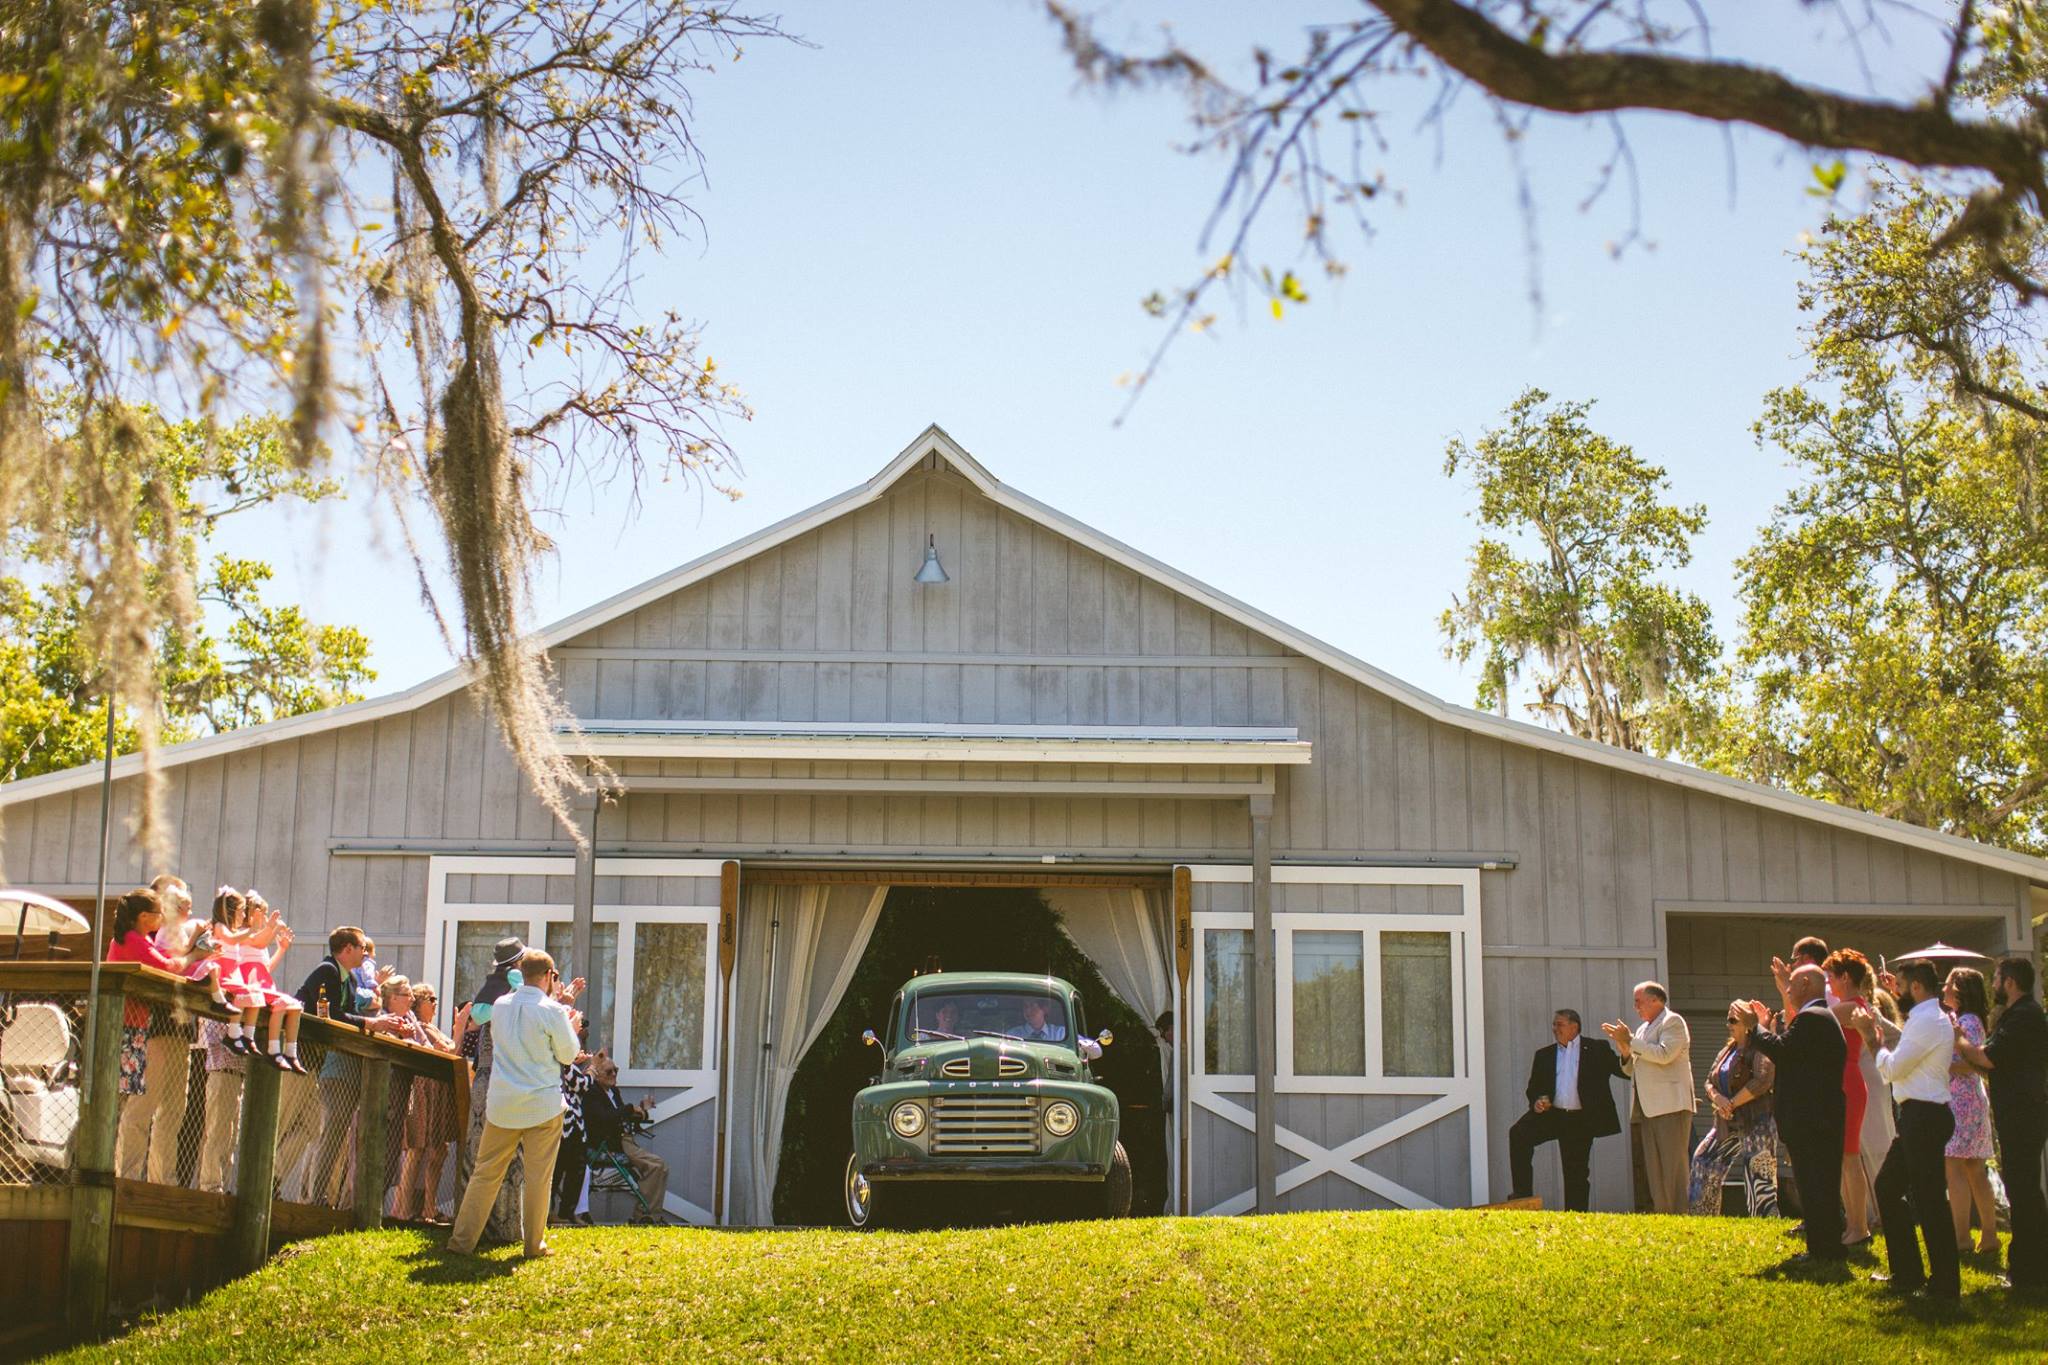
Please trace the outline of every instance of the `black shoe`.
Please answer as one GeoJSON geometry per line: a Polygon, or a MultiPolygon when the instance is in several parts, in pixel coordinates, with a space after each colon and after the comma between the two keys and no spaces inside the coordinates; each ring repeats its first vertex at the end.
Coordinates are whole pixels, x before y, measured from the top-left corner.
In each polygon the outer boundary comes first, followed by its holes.
{"type": "Polygon", "coordinates": [[[253,1050],[246,1037],[231,1036],[222,1043],[226,1050],[237,1055],[248,1056],[253,1050]]]}
{"type": "Polygon", "coordinates": [[[301,1060],[294,1055],[286,1054],[285,1059],[287,1067],[293,1073],[303,1075],[310,1074],[301,1060]]]}
{"type": "Polygon", "coordinates": [[[278,1070],[289,1073],[293,1072],[294,1068],[292,1062],[281,1053],[267,1053],[266,1057],[278,1070]]]}

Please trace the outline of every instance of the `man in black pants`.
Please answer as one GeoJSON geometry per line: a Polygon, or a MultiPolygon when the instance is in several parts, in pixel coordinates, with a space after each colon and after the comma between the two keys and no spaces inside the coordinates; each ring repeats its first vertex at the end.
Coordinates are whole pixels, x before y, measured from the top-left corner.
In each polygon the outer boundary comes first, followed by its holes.
{"type": "Polygon", "coordinates": [[[1875,1181],[1876,1196],[1885,1234],[1890,1273],[1872,1276],[1901,1293],[1923,1292],[1934,1299],[1954,1301],[1960,1298],[1959,1257],[1949,1208],[1944,1153],[1955,1127],[1949,1100],[1949,1070],[1955,1029],[1941,1007],[1937,974],[1930,963],[1913,961],[1897,973],[1912,1003],[1904,1028],[1895,1028],[1867,1008],[1858,1007],[1851,1019],[1876,1050],[1874,1063],[1898,1102],[1898,1132],[1875,1181]],[[1926,1245],[1926,1270],[1914,1237],[1915,1222],[1926,1245]]]}
{"type": "Polygon", "coordinates": [[[1971,1045],[1957,1028],[1954,1045],[1969,1061],[1987,1070],[2001,1169],[2011,1205],[2011,1232],[2007,1254],[2008,1282],[2013,1291],[2034,1295],[2048,1294],[2048,1201],[2042,1189],[2043,1148],[2048,1142],[2048,1016],[2033,995],[2035,970],[2028,958],[2013,956],[1998,963],[1994,986],[2003,1003],[1989,1037],[1981,1048],[1971,1045]]]}
{"type": "Polygon", "coordinates": [[[1553,1018],[1554,1043],[1535,1052],[1526,1091],[1531,1107],[1509,1129],[1512,1198],[1529,1198],[1533,1192],[1533,1156],[1536,1148],[1552,1140],[1558,1143],[1563,1172],[1565,1208],[1572,1211],[1587,1211],[1590,1201],[1590,1152],[1596,1138],[1621,1132],[1610,1083],[1621,1074],[1619,1062],[1606,1040],[1581,1038],[1581,1018],[1575,1010],[1559,1009],[1553,1018]]]}
{"type": "Polygon", "coordinates": [[[1769,1032],[1770,1008],[1761,1001],[1747,1002],[1758,1023],[1752,1042],[1777,1064],[1774,1106],[1780,1136],[1791,1154],[1794,1178],[1804,1214],[1806,1251],[1793,1259],[1811,1262],[1843,1261],[1848,1253],[1842,1243],[1845,1224],[1839,1196],[1847,1106],[1841,1082],[1848,1050],[1842,1030],[1825,1003],[1826,975],[1819,967],[1803,962],[1790,973],[1785,995],[1793,1010],[1782,1033],[1769,1032]]]}

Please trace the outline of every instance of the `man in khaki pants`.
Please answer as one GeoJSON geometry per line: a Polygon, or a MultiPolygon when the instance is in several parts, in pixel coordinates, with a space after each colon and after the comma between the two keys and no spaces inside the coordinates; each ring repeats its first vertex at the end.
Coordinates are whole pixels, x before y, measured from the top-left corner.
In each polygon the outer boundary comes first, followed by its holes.
{"type": "Polygon", "coordinates": [[[518,964],[523,984],[492,1004],[491,1025],[495,1058],[477,1159],[447,1246],[458,1254],[472,1254],[515,1154],[522,1155],[525,1173],[522,1204],[524,1251],[529,1259],[550,1254],[544,1238],[563,1113],[561,1067],[580,1061],[575,1012],[552,999],[560,978],[548,953],[529,949],[518,964]]]}
{"type": "Polygon", "coordinates": [[[1690,1060],[1690,1039],[1688,1023],[1668,1006],[1668,993],[1661,984],[1648,980],[1636,986],[1633,996],[1640,1023],[1632,1030],[1619,1020],[1601,1026],[1619,1054],[1622,1073],[1632,1078],[1631,1141],[1639,1150],[1647,1188],[1647,1202],[1652,1212],[1667,1214],[1688,1213],[1689,1146],[1691,1123],[1696,1102],[1690,1060]]]}

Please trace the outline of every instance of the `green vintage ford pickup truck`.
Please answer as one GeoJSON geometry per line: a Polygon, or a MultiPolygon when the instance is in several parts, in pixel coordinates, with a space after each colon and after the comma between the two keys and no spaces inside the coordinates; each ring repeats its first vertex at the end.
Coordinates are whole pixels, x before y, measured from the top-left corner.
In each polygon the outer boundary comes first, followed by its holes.
{"type": "Polygon", "coordinates": [[[856,1227],[893,1226],[910,1220],[921,1197],[949,1182],[1059,1182],[1048,1190],[1071,1198],[1050,1201],[1100,1218],[1126,1215],[1132,1194],[1129,1160],[1120,1141],[1117,1096],[1095,1083],[1090,1064],[1112,1040],[1107,1032],[1086,1037],[1081,999],[1070,983],[1055,977],[1005,973],[936,972],[914,978],[895,996],[884,1035],[863,1034],[883,1054],[881,1075],[855,1097],[852,1111],[853,1149],[844,1175],[847,1219],[856,1227]]]}

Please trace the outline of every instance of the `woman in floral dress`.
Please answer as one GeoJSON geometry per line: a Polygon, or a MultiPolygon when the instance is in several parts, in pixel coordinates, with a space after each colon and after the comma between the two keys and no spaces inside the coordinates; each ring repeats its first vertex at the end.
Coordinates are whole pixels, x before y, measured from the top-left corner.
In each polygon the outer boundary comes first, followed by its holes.
{"type": "MultiPolygon", "coordinates": [[[[1945,1150],[1948,1190],[1958,1250],[1966,1254],[1972,1250],[1969,1231],[1973,1207],[1980,1227],[1975,1251],[1995,1256],[1998,1250],[1996,1212],[1987,1162],[1992,1153],[1992,1132],[1987,1094],[1982,1074],[1954,1052],[1950,1070],[1950,1099],[1955,1131],[1945,1150]]],[[[1949,972],[1941,1000],[1964,1039],[1981,1047],[1988,1015],[1988,993],[1982,972],[1961,966],[1949,972]]]]}

